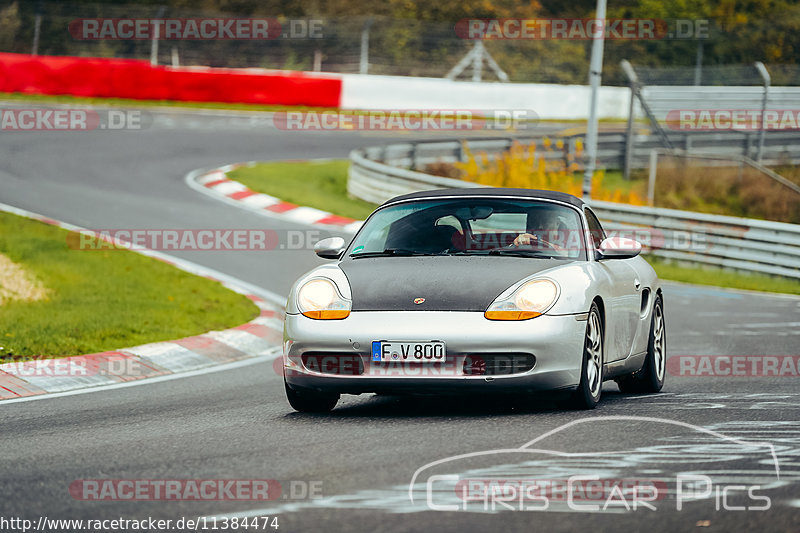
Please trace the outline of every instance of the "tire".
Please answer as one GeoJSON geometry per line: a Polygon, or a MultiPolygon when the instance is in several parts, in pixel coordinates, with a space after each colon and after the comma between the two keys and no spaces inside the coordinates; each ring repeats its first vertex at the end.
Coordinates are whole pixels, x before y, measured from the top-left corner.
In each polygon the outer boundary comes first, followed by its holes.
{"type": "Polygon", "coordinates": [[[642,368],[638,371],[618,379],[617,383],[621,392],[628,393],[656,393],[662,390],[665,379],[666,357],[666,332],[662,297],[657,295],[654,305],[649,336],[647,353],[642,368]]]}
{"type": "Polygon", "coordinates": [[[340,394],[329,394],[301,389],[291,389],[284,380],[286,394],[288,401],[292,408],[301,413],[323,413],[330,412],[336,405],[340,397],[340,394]]]}
{"type": "Polygon", "coordinates": [[[600,400],[603,381],[604,339],[603,321],[597,304],[593,302],[589,311],[582,355],[581,376],[578,387],[571,396],[569,403],[571,407],[578,409],[594,409],[600,400]]]}

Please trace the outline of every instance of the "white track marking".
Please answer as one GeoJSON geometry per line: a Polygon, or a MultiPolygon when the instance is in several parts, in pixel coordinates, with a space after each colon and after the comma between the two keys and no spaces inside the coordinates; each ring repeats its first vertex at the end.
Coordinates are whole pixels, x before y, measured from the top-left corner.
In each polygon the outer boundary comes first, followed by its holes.
{"type": "Polygon", "coordinates": [[[238,361],[175,374],[153,377],[130,382],[126,382],[87,388],[64,392],[25,397],[0,401],[0,409],[8,404],[54,399],[65,397],[137,386],[153,384],[180,379],[198,376],[235,369],[261,363],[268,363],[281,355],[282,347],[276,347],[269,353],[263,356],[255,357],[238,361]]]}

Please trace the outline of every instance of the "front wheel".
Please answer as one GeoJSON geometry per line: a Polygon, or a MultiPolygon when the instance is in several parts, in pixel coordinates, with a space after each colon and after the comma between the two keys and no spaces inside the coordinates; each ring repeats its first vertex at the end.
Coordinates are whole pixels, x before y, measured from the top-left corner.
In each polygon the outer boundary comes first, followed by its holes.
{"type": "Polygon", "coordinates": [[[579,409],[593,409],[598,403],[600,399],[603,380],[603,360],[604,338],[603,325],[598,305],[593,301],[589,312],[583,350],[581,374],[580,382],[577,389],[572,395],[570,403],[572,407],[579,409]]]}
{"type": "Polygon", "coordinates": [[[648,344],[648,349],[642,369],[632,374],[622,377],[617,380],[620,391],[626,393],[657,393],[662,389],[665,379],[666,355],[666,333],[662,297],[657,295],[654,305],[648,344]]]}
{"type": "Polygon", "coordinates": [[[289,404],[297,411],[303,413],[322,413],[329,412],[335,407],[341,395],[333,393],[328,394],[319,392],[301,389],[291,389],[284,380],[286,394],[289,404]]]}

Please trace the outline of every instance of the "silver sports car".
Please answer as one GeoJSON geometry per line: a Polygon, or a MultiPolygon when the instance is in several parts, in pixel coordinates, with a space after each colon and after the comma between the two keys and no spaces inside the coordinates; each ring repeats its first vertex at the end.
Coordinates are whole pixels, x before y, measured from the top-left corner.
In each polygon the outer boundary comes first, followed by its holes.
{"type": "Polygon", "coordinates": [[[292,407],[300,412],[323,412],[333,409],[342,393],[510,393],[520,395],[539,391],[562,390],[576,408],[592,408],[599,402],[603,382],[614,378],[623,392],[658,392],[665,378],[666,344],[662,289],[653,268],[640,256],[641,244],[618,237],[607,238],[598,218],[582,200],[563,193],[525,189],[477,188],[427,191],[395,197],[375,209],[349,244],[337,236],[316,244],[316,255],[337,261],[315,268],[301,277],[291,289],[286,308],[283,358],[286,395],[292,407]]]}

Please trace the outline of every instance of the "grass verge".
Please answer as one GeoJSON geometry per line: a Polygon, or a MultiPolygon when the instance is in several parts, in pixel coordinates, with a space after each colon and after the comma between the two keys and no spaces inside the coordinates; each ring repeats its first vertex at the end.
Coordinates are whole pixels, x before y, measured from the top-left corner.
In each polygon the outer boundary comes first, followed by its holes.
{"type": "Polygon", "coordinates": [[[0,306],[0,360],[9,356],[67,356],[106,351],[152,342],[170,340],[239,325],[257,316],[258,308],[248,299],[223,287],[219,283],[184,272],[172,266],[127,250],[75,250],[68,247],[66,230],[0,211],[0,252],[37,279],[47,292],[47,298],[36,301],[13,300],[0,306]]]}
{"type": "Polygon", "coordinates": [[[787,278],[756,274],[739,273],[717,268],[698,268],[686,267],[649,255],[647,259],[661,279],[677,281],[699,285],[705,285],[766,292],[794,294],[800,295],[800,282],[787,278]]]}
{"type": "Polygon", "coordinates": [[[147,100],[114,98],[84,97],[68,95],[47,95],[16,93],[6,93],[0,92],[0,100],[10,102],[30,103],[39,105],[48,104],[85,105],[90,106],[94,105],[124,108],[155,107],[197,109],[244,111],[262,111],[267,112],[309,110],[321,111],[328,108],[316,108],[300,106],[270,105],[216,102],[195,102],[164,100],[147,100]]]}
{"type": "Polygon", "coordinates": [[[274,196],[291,203],[320,209],[341,216],[362,220],[374,210],[375,205],[365,201],[348,197],[347,192],[347,172],[349,160],[335,160],[318,162],[279,162],[259,163],[251,167],[241,167],[228,174],[231,178],[244,184],[252,190],[274,196]]]}
{"type": "MultiPolygon", "coordinates": [[[[372,204],[348,197],[346,189],[348,161],[343,160],[320,162],[277,162],[259,163],[251,167],[242,167],[230,173],[230,177],[245,184],[251,189],[271,195],[296,204],[318,208],[342,216],[363,219],[376,207],[372,204]]],[[[648,255],[648,260],[656,270],[661,279],[697,284],[778,293],[800,294],[800,283],[791,279],[761,275],[732,272],[716,268],[699,268],[685,267],[648,255]]],[[[620,172],[606,176],[611,183],[623,182],[620,172]]]]}

